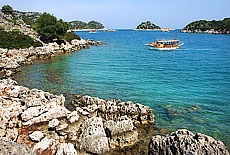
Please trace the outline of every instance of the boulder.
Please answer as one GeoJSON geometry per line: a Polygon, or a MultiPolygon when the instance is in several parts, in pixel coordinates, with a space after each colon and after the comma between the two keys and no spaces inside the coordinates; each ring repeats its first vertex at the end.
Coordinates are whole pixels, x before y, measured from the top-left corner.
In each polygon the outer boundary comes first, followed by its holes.
{"type": "Polygon", "coordinates": [[[73,144],[69,143],[62,143],[61,145],[60,143],[59,149],[57,151],[56,155],[77,155],[77,151],[75,149],[73,144]]]}
{"type": "Polygon", "coordinates": [[[131,119],[126,116],[119,116],[116,122],[112,120],[109,120],[104,123],[104,126],[107,137],[109,137],[109,142],[110,148],[116,149],[117,148],[121,148],[121,149],[125,147],[132,146],[136,143],[138,142],[138,134],[135,128],[131,119]]]}
{"type": "Polygon", "coordinates": [[[44,134],[40,131],[35,131],[31,134],[29,134],[30,139],[36,142],[40,142],[41,140],[44,136],[44,134]]]}
{"type": "Polygon", "coordinates": [[[151,155],[165,154],[169,155],[182,154],[194,154],[205,155],[210,154],[210,155],[214,154],[223,155],[228,155],[229,153],[225,146],[223,142],[214,140],[212,137],[200,133],[194,134],[190,131],[186,129],[181,129],[174,132],[170,134],[172,135],[162,136],[158,135],[153,137],[150,142],[148,150],[149,150],[148,154],[151,155]]]}
{"type": "Polygon", "coordinates": [[[56,150],[57,151],[58,142],[53,139],[49,139],[45,137],[45,138],[40,141],[42,142],[37,143],[33,148],[33,150],[37,155],[48,154],[52,155],[55,154],[56,150]]]}
{"type": "Polygon", "coordinates": [[[93,154],[103,154],[108,153],[109,149],[108,139],[107,139],[104,128],[103,127],[102,118],[100,117],[94,117],[87,119],[83,124],[82,128],[82,132],[80,136],[79,143],[78,142],[77,147],[79,146],[80,149],[93,154]]]}
{"type": "Polygon", "coordinates": [[[19,144],[15,142],[14,142],[9,139],[5,137],[0,137],[0,154],[3,155],[10,155],[8,154],[15,155],[37,155],[29,148],[28,147],[28,146],[24,144],[19,144]]]}
{"type": "Polygon", "coordinates": [[[51,119],[53,120],[49,121],[48,127],[50,128],[54,128],[58,126],[60,122],[58,119],[51,119]]]}

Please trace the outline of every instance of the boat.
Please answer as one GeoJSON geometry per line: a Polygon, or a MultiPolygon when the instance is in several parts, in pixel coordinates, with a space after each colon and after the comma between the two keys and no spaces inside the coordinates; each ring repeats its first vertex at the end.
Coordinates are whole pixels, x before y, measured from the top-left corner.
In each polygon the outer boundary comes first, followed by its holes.
{"type": "Polygon", "coordinates": [[[177,39],[171,39],[169,40],[156,40],[150,44],[146,44],[148,45],[150,49],[163,50],[173,50],[177,49],[184,44],[184,43],[180,41],[177,39]]]}
{"type": "Polygon", "coordinates": [[[168,28],[162,28],[161,31],[164,32],[169,32],[171,30],[168,28]]]}
{"type": "Polygon", "coordinates": [[[117,30],[113,29],[109,30],[106,31],[110,32],[117,32],[117,30]]]}
{"type": "Polygon", "coordinates": [[[91,29],[90,28],[89,33],[96,33],[98,31],[95,29],[91,29]]]}

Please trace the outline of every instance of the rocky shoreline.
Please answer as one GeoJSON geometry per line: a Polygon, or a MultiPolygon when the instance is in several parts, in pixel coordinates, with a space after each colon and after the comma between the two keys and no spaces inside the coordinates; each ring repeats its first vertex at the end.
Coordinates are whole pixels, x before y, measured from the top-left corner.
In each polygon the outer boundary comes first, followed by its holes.
{"type": "Polygon", "coordinates": [[[16,81],[9,78],[0,80],[0,147],[1,145],[0,154],[10,154],[14,152],[16,154],[55,154],[59,155],[76,154],[150,154],[194,154],[194,151],[198,151],[201,154],[215,154],[216,151],[219,154],[229,154],[223,143],[203,134],[194,134],[187,130],[178,130],[170,135],[164,136],[158,135],[164,133],[156,129],[154,115],[151,109],[147,106],[142,105],[138,103],[133,103],[129,101],[125,102],[118,100],[105,100],[95,97],[80,95],[76,95],[72,102],[74,109],[72,112],[65,107],[65,97],[62,95],[55,95],[36,89],[31,89],[18,85],[16,81]]]}
{"type": "Polygon", "coordinates": [[[9,79],[4,79],[0,81],[0,92],[1,100],[0,109],[1,113],[0,132],[1,142],[12,141],[21,144],[26,144],[31,150],[37,154],[108,154],[111,150],[119,148],[120,149],[134,145],[138,140],[138,136],[137,127],[144,125],[154,125],[155,121],[152,111],[149,107],[129,102],[123,102],[116,100],[105,101],[105,100],[94,97],[79,95],[72,101],[76,108],[74,111],[69,111],[64,105],[65,101],[65,97],[62,95],[57,96],[41,90],[31,89],[18,85],[16,81],[9,79]]]}
{"type": "Polygon", "coordinates": [[[87,40],[82,39],[80,40],[75,39],[70,42],[63,43],[59,46],[56,42],[52,43],[46,44],[45,43],[43,47],[35,47],[37,48],[32,47],[25,49],[18,49],[20,50],[14,49],[4,49],[0,48],[0,73],[2,73],[1,77],[5,77],[4,76],[8,77],[17,72],[21,70],[20,67],[23,65],[30,64],[34,63],[32,61],[36,59],[46,59],[55,56],[55,54],[60,53],[66,53],[75,51],[86,48],[90,48],[90,45],[101,45],[102,43],[101,41],[87,40]]]}
{"type": "Polygon", "coordinates": [[[189,30],[184,28],[183,30],[182,28],[180,32],[185,33],[198,33],[213,34],[226,34],[224,35],[230,34],[230,31],[225,30],[221,31],[222,30],[217,30],[213,29],[204,31],[200,30],[201,29],[189,30]]]}

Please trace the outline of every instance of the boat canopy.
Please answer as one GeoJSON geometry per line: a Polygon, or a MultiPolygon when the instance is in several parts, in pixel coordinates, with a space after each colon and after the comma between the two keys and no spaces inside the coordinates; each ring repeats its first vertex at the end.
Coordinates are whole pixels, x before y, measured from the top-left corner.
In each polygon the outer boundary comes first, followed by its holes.
{"type": "Polygon", "coordinates": [[[157,40],[154,42],[158,43],[169,44],[174,44],[179,42],[179,40],[177,39],[173,39],[171,40],[157,40]]]}

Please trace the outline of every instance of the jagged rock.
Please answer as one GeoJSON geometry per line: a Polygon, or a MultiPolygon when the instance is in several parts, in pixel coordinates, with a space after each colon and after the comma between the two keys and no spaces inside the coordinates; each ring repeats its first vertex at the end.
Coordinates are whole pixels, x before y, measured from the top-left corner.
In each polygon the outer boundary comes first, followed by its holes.
{"type": "Polygon", "coordinates": [[[102,119],[99,117],[93,117],[88,119],[83,123],[82,132],[80,136],[79,148],[86,151],[86,152],[90,152],[96,154],[104,154],[109,151],[109,147],[108,140],[106,136],[105,131],[103,127],[102,119]]]}
{"type": "Polygon", "coordinates": [[[53,107],[49,109],[46,113],[42,114],[37,117],[35,117],[28,121],[27,122],[23,122],[23,125],[31,125],[37,123],[43,122],[47,122],[52,119],[55,118],[61,118],[67,116],[68,111],[69,112],[66,108],[61,106],[56,106],[58,107],[53,107]]]}
{"type": "Polygon", "coordinates": [[[106,120],[116,120],[118,116],[122,115],[122,116],[126,115],[131,118],[135,125],[148,124],[153,124],[155,123],[154,118],[154,116],[151,109],[147,106],[142,105],[137,103],[137,104],[130,102],[131,101],[126,102],[122,102],[114,100],[105,101],[105,100],[93,97],[80,95],[76,95],[74,100],[72,104],[76,106],[76,110],[81,114],[85,116],[91,115],[89,114],[91,113],[95,113],[101,117],[106,120]]]}
{"type": "Polygon", "coordinates": [[[45,138],[40,141],[42,142],[37,143],[33,148],[33,150],[37,155],[42,154],[51,154],[49,155],[56,154],[54,153],[58,150],[57,149],[58,142],[53,139],[49,139],[45,137],[45,138]]]}
{"type": "Polygon", "coordinates": [[[7,154],[14,155],[35,155],[35,154],[30,148],[29,149],[27,145],[23,144],[19,144],[14,142],[9,139],[4,137],[0,137],[0,154],[3,155],[9,155],[7,154]]]}
{"type": "Polygon", "coordinates": [[[40,131],[34,131],[33,133],[28,136],[32,139],[31,140],[38,142],[42,141],[41,140],[44,136],[44,134],[40,131]]]}
{"type": "Polygon", "coordinates": [[[48,127],[50,128],[54,128],[58,126],[60,122],[58,119],[51,119],[53,120],[49,121],[48,127]]]}
{"type": "Polygon", "coordinates": [[[133,131],[135,127],[134,126],[131,119],[126,116],[121,116],[120,118],[119,116],[116,122],[112,120],[109,120],[104,123],[104,127],[108,129],[110,131],[111,135],[112,136],[122,134],[129,131],[133,131]]]}
{"type": "Polygon", "coordinates": [[[68,118],[66,119],[69,119],[70,123],[73,123],[79,120],[79,116],[77,112],[78,111],[74,111],[66,117],[68,118]]]}
{"type": "Polygon", "coordinates": [[[153,155],[164,154],[168,155],[181,154],[197,154],[201,155],[212,154],[225,155],[229,154],[229,153],[225,146],[221,141],[217,141],[215,140],[211,137],[200,133],[194,134],[190,131],[185,129],[182,129],[175,132],[171,133],[171,135],[163,136],[158,135],[153,137],[150,142],[149,145],[149,155],[153,155]]]}
{"type": "Polygon", "coordinates": [[[138,134],[136,130],[135,132],[135,128],[131,119],[126,116],[121,116],[120,118],[119,116],[116,122],[112,120],[106,121],[104,124],[105,131],[107,135],[108,138],[109,136],[109,144],[111,148],[123,148],[129,146],[133,146],[138,140],[138,134]]]}
{"type": "Polygon", "coordinates": [[[77,151],[75,149],[73,144],[69,143],[62,143],[57,151],[56,155],[77,155],[77,151]]]}
{"type": "Polygon", "coordinates": [[[18,136],[18,130],[15,128],[11,129],[6,129],[6,137],[12,140],[12,141],[16,141],[16,140],[18,136]]]}
{"type": "Polygon", "coordinates": [[[60,131],[66,129],[68,126],[68,124],[63,124],[56,127],[57,132],[58,131],[60,131]]]}

